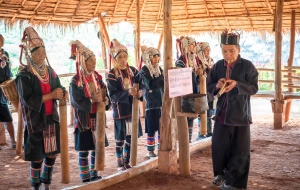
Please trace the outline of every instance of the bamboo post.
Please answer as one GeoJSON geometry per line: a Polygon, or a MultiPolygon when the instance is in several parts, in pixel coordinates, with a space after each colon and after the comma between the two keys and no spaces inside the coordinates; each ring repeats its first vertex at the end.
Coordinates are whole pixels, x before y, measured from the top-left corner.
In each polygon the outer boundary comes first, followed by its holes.
{"type": "Polygon", "coordinates": [[[101,42],[102,56],[103,64],[105,69],[109,68],[108,67],[107,62],[108,64],[107,60],[106,49],[104,38],[101,32],[99,30],[99,38],[101,42]]]}
{"type": "Polygon", "coordinates": [[[103,101],[97,103],[96,123],[96,131],[95,138],[96,136],[95,153],[95,169],[99,171],[103,171],[104,170],[105,158],[105,129],[106,123],[105,106],[106,88],[101,88],[100,90],[101,96],[102,94],[103,101]]]}
{"type": "Polygon", "coordinates": [[[169,97],[168,71],[168,70],[172,68],[173,61],[172,54],[172,39],[172,0],[164,0],[164,14],[163,12],[164,23],[163,37],[164,43],[164,55],[163,59],[164,65],[164,90],[162,110],[162,115],[160,121],[160,138],[161,136],[158,163],[158,170],[161,172],[170,174],[171,173],[177,172],[177,158],[176,151],[172,145],[172,127],[171,114],[172,98],[169,97]]]}
{"type": "Polygon", "coordinates": [[[21,154],[22,150],[23,134],[23,125],[22,110],[21,106],[19,104],[18,111],[18,126],[17,135],[16,150],[16,154],[19,155],[21,154]]]}
{"type": "Polygon", "coordinates": [[[0,122],[0,145],[2,145],[6,144],[6,138],[4,124],[3,122],[0,122]]]}
{"type": "MultiPolygon", "coordinates": [[[[137,97],[133,97],[132,108],[132,129],[131,140],[130,159],[130,163],[132,166],[136,166],[137,164],[137,154],[138,138],[139,120],[139,100],[137,97]]],[[[139,85],[138,83],[134,83],[133,87],[137,89],[137,92],[139,89],[139,85]]]]}
{"type": "MultiPolygon", "coordinates": [[[[200,127],[199,129],[200,135],[206,135],[207,133],[207,111],[204,111],[204,113],[199,115],[200,119],[200,127]]],[[[206,84],[206,77],[203,73],[202,71],[199,77],[200,79],[199,90],[200,88],[200,94],[205,94],[207,93],[206,84]]]]}
{"type": "Polygon", "coordinates": [[[69,166],[68,141],[68,137],[67,118],[67,110],[66,99],[64,98],[60,100],[59,101],[59,108],[60,132],[60,140],[61,160],[61,183],[65,183],[66,184],[70,182],[70,171],[69,166]]]}
{"type": "Polygon", "coordinates": [[[139,60],[141,56],[140,55],[140,0],[136,0],[136,58],[137,56],[136,65],[138,69],[139,66],[139,60]]]}
{"type": "MultiPolygon", "coordinates": [[[[295,10],[292,10],[291,15],[291,27],[290,44],[290,49],[289,53],[288,66],[291,67],[292,67],[294,58],[295,39],[295,10]]],[[[285,122],[287,122],[289,120],[290,116],[290,112],[292,100],[290,99],[289,101],[288,99],[285,108],[285,122]]],[[[289,84],[293,83],[292,82],[292,78],[288,78],[289,84]]],[[[288,88],[289,93],[290,92],[293,92],[293,88],[288,88]]],[[[288,76],[292,76],[292,73],[290,72],[288,72],[288,76]]]]}
{"type": "MultiPolygon", "coordinates": [[[[189,141],[188,126],[187,121],[187,117],[183,116],[180,116],[176,115],[177,124],[178,128],[178,132],[179,150],[179,158],[180,174],[183,176],[189,176],[190,174],[190,160],[189,141]]],[[[181,97],[176,97],[174,98],[175,104],[175,109],[176,113],[181,112],[181,97]]]]}
{"type": "Polygon", "coordinates": [[[282,122],[283,104],[284,104],[283,100],[281,82],[281,66],[282,46],[282,16],[284,0],[277,0],[276,9],[275,30],[275,88],[274,103],[274,107],[273,111],[274,115],[274,128],[277,129],[281,129],[283,124],[282,122]]]}

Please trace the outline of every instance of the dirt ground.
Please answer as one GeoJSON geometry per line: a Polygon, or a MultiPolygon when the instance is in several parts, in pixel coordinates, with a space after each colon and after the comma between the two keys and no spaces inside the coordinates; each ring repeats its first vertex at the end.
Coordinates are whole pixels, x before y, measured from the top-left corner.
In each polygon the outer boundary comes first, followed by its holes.
{"type": "MultiPolygon", "coordinates": [[[[251,157],[250,172],[248,186],[248,190],[300,190],[300,101],[294,101],[292,107],[291,118],[289,122],[285,123],[282,130],[273,130],[273,117],[269,100],[263,99],[252,99],[252,105],[253,123],[251,126],[251,157]]],[[[110,190],[117,190],[121,189],[128,190],[156,190],[182,189],[191,190],[202,189],[213,190],[218,188],[211,186],[211,180],[213,179],[211,153],[210,148],[191,153],[191,176],[187,177],[182,177],[178,175],[169,175],[158,173],[157,169],[151,170],[143,174],[105,189],[110,190]]],[[[2,146],[2,150],[0,150],[0,190],[30,189],[29,180],[29,162],[25,162],[22,157],[15,154],[15,150],[11,149],[9,144],[2,146]]],[[[51,188],[54,190],[81,184],[77,163],[77,153],[74,149],[73,132],[73,126],[69,125],[68,129],[69,133],[69,154],[71,174],[71,181],[68,185],[60,183],[61,176],[60,157],[57,158],[55,166],[51,188]]],[[[106,150],[106,160],[105,171],[99,173],[102,175],[108,176],[117,172],[115,154],[115,146],[113,130],[113,122],[111,118],[111,112],[107,112],[108,120],[107,134],[110,145],[106,150]]],[[[146,136],[144,135],[139,139],[138,146],[138,164],[146,160],[146,136]]],[[[193,141],[197,135],[197,123],[195,120],[194,127],[193,141]]],[[[17,114],[13,113],[15,129],[17,126],[17,114]]],[[[7,133],[7,142],[9,142],[9,137],[7,133]]],[[[143,126],[145,120],[141,119],[143,126]]]]}

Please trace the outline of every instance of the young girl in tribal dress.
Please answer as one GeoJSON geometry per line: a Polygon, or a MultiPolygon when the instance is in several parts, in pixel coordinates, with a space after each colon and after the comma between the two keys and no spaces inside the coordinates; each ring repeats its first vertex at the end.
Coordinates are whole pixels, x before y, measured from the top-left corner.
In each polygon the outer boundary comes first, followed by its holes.
{"type": "MultiPolygon", "coordinates": [[[[44,44],[34,29],[30,27],[27,27],[24,32],[23,43],[22,47],[24,48],[25,54],[30,61],[18,74],[16,79],[17,89],[20,99],[25,130],[24,135],[24,161],[31,161],[30,172],[30,182],[33,189],[39,189],[40,184],[43,183],[43,189],[48,189],[51,182],[56,156],[60,153],[60,131],[59,118],[56,100],[64,98],[64,89],[61,85],[58,77],[50,65],[46,65],[45,60],[46,56],[44,44]]],[[[68,95],[66,92],[65,96],[67,99],[68,95]]]]}
{"type": "MultiPolygon", "coordinates": [[[[192,78],[193,94],[198,94],[199,92],[199,78],[200,77],[196,76],[200,74],[200,67],[199,60],[196,55],[195,50],[196,46],[196,42],[194,38],[190,37],[182,37],[179,39],[177,39],[177,43],[179,44],[181,52],[181,56],[179,58],[175,63],[176,67],[186,68],[187,67],[193,67],[192,78]]],[[[194,118],[187,117],[188,124],[189,136],[189,142],[191,143],[192,138],[194,118]]]]}
{"type": "Polygon", "coordinates": [[[155,135],[156,131],[158,132],[157,141],[159,147],[160,137],[159,122],[161,115],[162,100],[163,96],[164,88],[164,78],[162,74],[163,72],[162,68],[159,66],[160,54],[159,50],[152,47],[148,47],[142,54],[142,58],[144,65],[139,72],[140,80],[141,78],[141,83],[140,87],[143,92],[143,97],[146,101],[146,106],[145,129],[145,133],[147,133],[147,147],[148,153],[147,157],[149,158],[158,156],[154,153],[155,147],[155,135]]]}
{"type": "MultiPolygon", "coordinates": [[[[209,76],[211,69],[214,64],[213,60],[210,56],[210,48],[209,43],[205,42],[199,42],[201,43],[197,43],[196,51],[203,71],[206,75],[207,76],[209,76]]],[[[211,137],[212,135],[212,117],[215,113],[214,104],[215,100],[214,99],[214,95],[213,95],[208,92],[207,91],[207,96],[209,109],[207,111],[207,135],[201,135],[199,131],[198,134],[197,140],[200,140],[207,137],[211,137]]],[[[200,122],[200,117],[198,117],[198,128],[200,128],[201,120],[200,122]]]]}
{"type": "MultiPolygon", "coordinates": [[[[96,61],[94,53],[83,45],[80,41],[76,40],[72,45],[72,50],[73,52],[71,58],[75,58],[75,54],[77,59],[76,63],[77,73],[72,79],[70,86],[70,96],[71,104],[74,108],[75,122],[75,130],[74,134],[75,144],[75,150],[78,151],[78,162],[80,173],[80,177],[83,183],[97,180],[102,178],[95,169],[95,138],[94,134],[96,129],[96,122],[97,102],[102,101],[102,97],[99,91],[100,88],[106,88],[106,85],[102,82],[102,77],[99,73],[95,71],[96,61]],[[90,169],[88,161],[89,151],[91,151],[90,158],[90,169]]],[[[109,108],[109,100],[107,96],[107,103],[106,110],[110,109],[109,108]]],[[[105,136],[105,143],[108,147],[108,142],[105,136]]]]}
{"type": "MultiPolygon", "coordinates": [[[[131,134],[132,118],[132,108],[133,96],[139,97],[142,102],[142,95],[141,91],[137,91],[137,89],[132,87],[133,83],[138,83],[138,79],[137,76],[138,72],[135,68],[128,65],[128,55],[126,47],[122,45],[115,39],[111,42],[111,55],[115,62],[115,67],[111,69],[108,75],[107,82],[108,89],[109,93],[112,103],[114,123],[114,128],[116,143],[116,152],[118,171],[126,170],[132,167],[129,165],[130,157],[131,134]],[[124,147],[124,141],[126,142],[124,147]]],[[[141,125],[139,119],[139,132],[138,136],[142,136],[142,130],[141,125]]]]}

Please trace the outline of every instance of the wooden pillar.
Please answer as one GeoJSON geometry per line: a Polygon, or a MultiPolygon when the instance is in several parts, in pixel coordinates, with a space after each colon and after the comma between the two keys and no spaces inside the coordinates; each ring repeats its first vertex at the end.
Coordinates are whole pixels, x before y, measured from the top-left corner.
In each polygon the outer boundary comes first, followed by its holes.
{"type": "Polygon", "coordinates": [[[171,112],[172,100],[169,96],[168,72],[168,70],[172,68],[173,59],[172,56],[172,41],[172,17],[171,19],[172,11],[172,0],[164,0],[164,29],[163,33],[164,39],[163,37],[164,43],[164,56],[163,60],[164,66],[164,90],[162,110],[162,116],[160,120],[160,136],[161,138],[160,143],[160,147],[158,161],[158,171],[166,173],[172,173],[177,172],[177,158],[176,151],[172,145],[172,129],[171,112]]]}
{"type": "Polygon", "coordinates": [[[103,100],[102,102],[97,102],[96,124],[96,130],[95,134],[96,139],[95,150],[95,170],[102,171],[104,171],[105,163],[105,133],[106,123],[105,102],[106,92],[106,88],[100,89],[100,90],[103,100]]]}
{"type": "MultiPolygon", "coordinates": [[[[290,43],[290,47],[288,63],[289,68],[287,69],[292,70],[292,68],[291,68],[293,64],[294,57],[295,39],[295,10],[292,10],[291,15],[291,26],[290,43]]],[[[287,122],[289,120],[290,116],[290,112],[292,100],[287,100],[287,102],[285,106],[285,122],[287,122]]],[[[292,78],[288,78],[288,83],[291,84],[292,82],[292,78]]],[[[293,92],[293,88],[288,88],[289,93],[290,92],[293,92]]],[[[288,72],[288,76],[292,76],[292,73],[290,72],[288,72]]]]}
{"type": "MultiPolygon", "coordinates": [[[[206,135],[207,133],[207,111],[204,111],[204,114],[200,114],[200,127],[199,129],[200,135],[206,135]]],[[[199,77],[200,79],[199,90],[200,88],[200,94],[207,94],[206,85],[206,77],[203,73],[202,71],[199,77]]]]}
{"type": "Polygon", "coordinates": [[[70,173],[69,164],[68,137],[67,115],[67,110],[66,99],[62,98],[64,99],[59,100],[59,116],[60,124],[60,140],[61,160],[61,183],[68,184],[70,181],[70,173]]]}
{"type": "Polygon", "coordinates": [[[2,145],[6,144],[6,138],[4,124],[3,122],[0,122],[0,145],[2,145]]]}
{"type": "Polygon", "coordinates": [[[140,61],[139,61],[141,56],[140,53],[140,0],[136,0],[136,45],[135,43],[136,47],[136,67],[139,68],[140,61]]]}
{"type": "Polygon", "coordinates": [[[99,31],[99,38],[101,42],[102,57],[104,68],[104,69],[108,69],[107,53],[105,43],[106,45],[103,34],[99,31]]]}
{"type": "Polygon", "coordinates": [[[275,31],[275,86],[274,107],[273,111],[274,115],[274,128],[277,129],[281,129],[283,124],[283,120],[282,116],[283,110],[283,100],[281,82],[282,75],[281,74],[281,67],[282,47],[282,16],[284,0],[277,0],[276,9],[275,31]]]}
{"type": "Polygon", "coordinates": [[[103,42],[102,45],[102,53],[104,58],[105,58],[104,62],[105,62],[107,63],[103,65],[107,66],[104,68],[108,68],[111,69],[111,65],[108,66],[107,56],[108,58],[106,48],[109,48],[110,46],[110,39],[104,22],[103,18],[100,13],[100,15],[98,17],[98,21],[100,28],[99,35],[99,39],[101,35],[101,41],[104,42],[105,46],[104,48],[103,46],[103,42]]]}
{"type": "Polygon", "coordinates": [[[163,36],[163,30],[160,36],[157,49],[160,50],[162,44],[163,36]]]}
{"type": "MultiPolygon", "coordinates": [[[[179,161],[180,171],[180,175],[185,176],[189,176],[190,174],[190,159],[189,142],[188,125],[187,121],[187,117],[183,116],[179,116],[176,114],[177,126],[179,126],[181,127],[178,127],[178,131],[179,151],[179,161]]],[[[174,97],[175,105],[175,113],[181,112],[181,97],[176,97],[175,99],[174,97]]]]}
{"type": "Polygon", "coordinates": [[[22,153],[22,149],[23,137],[24,129],[23,125],[22,110],[21,106],[19,104],[18,111],[18,126],[17,135],[16,150],[16,154],[19,155],[22,153]]]}
{"type": "MultiPolygon", "coordinates": [[[[133,97],[132,108],[132,127],[131,142],[130,163],[132,166],[136,166],[137,164],[137,154],[138,138],[139,114],[139,100],[137,97],[133,97]]],[[[138,90],[139,90],[139,85],[138,83],[134,83],[134,86],[132,86],[138,90]]]]}

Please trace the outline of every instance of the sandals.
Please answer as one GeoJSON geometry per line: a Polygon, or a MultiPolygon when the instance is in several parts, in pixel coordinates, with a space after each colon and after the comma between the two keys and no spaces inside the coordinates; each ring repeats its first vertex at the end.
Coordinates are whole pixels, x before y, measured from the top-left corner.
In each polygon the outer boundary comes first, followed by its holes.
{"type": "Polygon", "coordinates": [[[223,184],[222,186],[221,184],[220,190],[243,190],[243,188],[238,188],[223,184]]]}
{"type": "Polygon", "coordinates": [[[122,167],[118,167],[118,172],[125,171],[127,168],[124,166],[120,166],[122,167]]]}
{"type": "Polygon", "coordinates": [[[153,151],[149,151],[146,157],[150,159],[151,158],[157,157],[157,156],[153,151]]]}
{"type": "Polygon", "coordinates": [[[212,182],[213,185],[216,186],[220,186],[224,184],[225,176],[223,175],[219,175],[217,176],[216,176],[212,182]]]}
{"type": "Polygon", "coordinates": [[[102,178],[102,176],[98,175],[100,176],[92,177],[91,176],[90,181],[92,181],[101,180],[102,178]]]}

